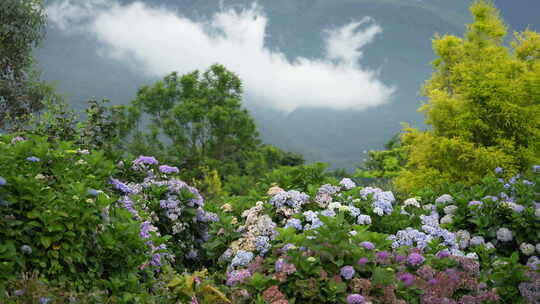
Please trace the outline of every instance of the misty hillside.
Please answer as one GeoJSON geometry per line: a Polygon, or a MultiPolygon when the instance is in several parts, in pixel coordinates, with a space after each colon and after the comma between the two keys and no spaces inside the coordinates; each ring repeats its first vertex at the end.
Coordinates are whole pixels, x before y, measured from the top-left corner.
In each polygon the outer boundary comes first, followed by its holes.
{"type": "MultiPolygon", "coordinates": [[[[360,66],[377,72],[381,82],[396,89],[388,103],[361,111],[338,110],[327,107],[298,108],[289,113],[263,106],[251,96],[245,96],[244,103],[254,116],[263,140],[284,149],[302,153],[308,161],[320,161],[329,162],[333,168],[344,168],[351,169],[359,165],[364,157],[363,150],[380,149],[389,138],[401,129],[400,121],[421,127],[423,118],[416,110],[420,104],[418,93],[422,83],[430,76],[431,68],[429,64],[434,57],[430,42],[435,33],[462,34],[463,24],[469,22],[468,0],[407,1],[391,0],[336,0],[332,1],[316,0],[258,1],[259,6],[268,18],[265,40],[267,48],[282,52],[291,60],[300,57],[315,59],[324,57],[323,30],[340,27],[347,23],[368,16],[383,29],[372,42],[362,48],[363,56],[360,61],[360,66]]],[[[60,90],[76,108],[82,109],[89,98],[108,98],[115,104],[125,104],[131,101],[141,85],[150,84],[160,78],[142,72],[144,67],[131,65],[102,55],[103,44],[91,34],[79,32],[66,32],[50,24],[44,46],[37,51],[37,57],[45,79],[57,83],[60,90]]],[[[252,7],[253,1],[227,0],[171,1],[159,1],[159,5],[193,20],[204,20],[221,10],[230,8],[239,9],[252,7]]],[[[156,6],[156,1],[144,1],[150,6],[156,6]]],[[[515,23],[519,26],[527,24],[523,19],[515,23]]],[[[502,3],[504,17],[508,3],[502,3]]],[[[508,17],[517,17],[508,8],[508,17]]],[[[190,48],[190,41],[185,41],[185,47],[190,48]]],[[[132,2],[124,0],[120,3],[128,4],[132,2]]]]}

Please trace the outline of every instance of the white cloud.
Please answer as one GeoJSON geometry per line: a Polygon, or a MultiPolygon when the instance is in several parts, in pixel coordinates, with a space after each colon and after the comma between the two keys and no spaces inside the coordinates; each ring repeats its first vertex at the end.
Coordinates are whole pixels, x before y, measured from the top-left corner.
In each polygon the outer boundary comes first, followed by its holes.
{"type": "Polygon", "coordinates": [[[315,60],[300,57],[289,61],[284,54],[265,47],[264,40],[268,20],[259,8],[254,7],[240,11],[230,10],[219,12],[206,21],[192,20],[161,8],[150,7],[138,1],[125,6],[111,1],[97,0],[88,1],[82,6],[79,1],[64,0],[48,6],[49,18],[54,24],[67,31],[82,30],[95,35],[102,44],[101,54],[135,65],[150,75],[161,77],[173,71],[186,73],[196,69],[203,70],[215,63],[220,63],[239,75],[243,82],[247,96],[254,102],[289,112],[299,107],[324,107],[361,110],[388,102],[394,90],[377,79],[377,73],[361,67],[357,62],[362,56],[362,49],[383,30],[369,18],[347,24],[342,27],[325,31],[326,57],[315,60]]]}

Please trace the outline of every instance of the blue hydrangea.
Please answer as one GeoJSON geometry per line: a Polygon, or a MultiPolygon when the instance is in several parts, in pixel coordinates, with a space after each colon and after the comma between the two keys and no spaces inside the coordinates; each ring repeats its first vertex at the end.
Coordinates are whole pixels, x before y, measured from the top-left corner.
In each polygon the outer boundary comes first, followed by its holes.
{"type": "Polygon", "coordinates": [[[357,224],[362,225],[370,225],[372,222],[372,220],[370,216],[368,215],[359,215],[357,218],[357,224]]]}
{"type": "Polygon", "coordinates": [[[382,190],[378,188],[369,187],[365,187],[360,190],[360,195],[362,199],[367,200],[369,196],[370,195],[374,195],[378,193],[382,192],[382,190]]]}
{"type": "Polygon", "coordinates": [[[259,236],[255,238],[255,242],[256,250],[262,255],[263,255],[270,250],[271,246],[270,242],[270,238],[266,236],[259,236]]]}
{"type": "Polygon", "coordinates": [[[353,278],[355,274],[355,271],[353,267],[351,266],[345,266],[341,268],[340,273],[342,277],[346,280],[349,280],[353,278]]]}
{"type": "Polygon", "coordinates": [[[37,157],[33,156],[29,157],[27,157],[26,160],[32,162],[38,162],[41,160],[37,157]]]}
{"type": "Polygon", "coordinates": [[[302,206],[309,201],[309,197],[307,194],[294,190],[288,191],[282,191],[278,193],[271,198],[270,197],[269,203],[276,208],[281,208],[285,206],[289,206],[293,209],[295,213],[300,212],[302,206]]]}
{"type": "Polygon", "coordinates": [[[239,250],[234,257],[231,262],[230,267],[234,268],[235,267],[242,266],[246,266],[251,262],[255,255],[251,252],[242,250],[239,250]]]}
{"type": "Polygon", "coordinates": [[[293,227],[297,230],[301,231],[302,229],[302,223],[299,219],[293,218],[292,218],[288,220],[287,221],[284,227],[284,228],[293,227]]]}
{"type": "Polygon", "coordinates": [[[448,203],[452,203],[453,201],[453,199],[451,195],[447,194],[443,194],[443,195],[436,199],[435,202],[435,203],[439,203],[443,204],[448,203]]]}
{"type": "Polygon", "coordinates": [[[327,209],[320,212],[322,213],[319,213],[323,216],[332,217],[336,216],[336,212],[335,214],[334,210],[327,209]]]}
{"type": "Polygon", "coordinates": [[[349,211],[351,215],[351,216],[356,217],[358,217],[361,213],[360,209],[352,205],[348,205],[349,211]]]}
{"type": "Polygon", "coordinates": [[[22,245],[20,249],[22,253],[23,252],[25,254],[31,254],[32,252],[32,248],[28,245],[22,245]]]}
{"type": "Polygon", "coordinates": [[[6,179],[1,176],[0,177],[0,186],[4,186],[8,184],[7,183],[6,179]]]}

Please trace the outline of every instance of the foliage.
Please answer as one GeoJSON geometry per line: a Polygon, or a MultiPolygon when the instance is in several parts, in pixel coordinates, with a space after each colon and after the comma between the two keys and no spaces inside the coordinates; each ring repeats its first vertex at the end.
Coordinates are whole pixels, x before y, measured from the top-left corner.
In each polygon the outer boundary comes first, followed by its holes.
{"type": "Polygon", "coordinates": [[[537,84],[540,77],[540,63],[538,53],[540,49],[540,34],[530,31],[517,34],[510,50],[504,44],[506,29],[495,7],[487,1],[478,0],[471,7],[474,22],[468,26],[464,38],[449,35],[437,36],[433,42],[433,48],[438,57],[433,63],[434,70],[432,78],[424,85],[423,94],[428,97],[428,102],[419,109],[426,114],[426,123],[432,126],[432,130],[422,131],[408,128],[401,141],[410,148],[409,160],[405,169],[395,181],[401,190],[410,191],[461,181],[466,184],[475,183],[498,166],[506,168],[508,176],[527,169],[540,161],[540,106],[538,102],[540,95],[540,88],[537,84]]]}
{"type": "Polygon", "coordinates": [[[365,161],[362,168],[357,170],[355,176],[361,178],[379,178],[390,179],[396,177],[399,173],[399,172],[405,164],[407,160],[407,147],[402,145],[398,136],[396,136],[389,141],[385,146],[385,150],[377,151],[369,151],[368,155],[369,159],[365,161]]]}
{"type": "Polygon", "coordinates": [[[208,280],[208,270],[203,270],[190,274],[176,275],[167,285],[173,295],[173,299],[182,303],[192,302],[223,304],[232,302],[226,298],[224,293],[217,289],[210,280],[208,280]]]}

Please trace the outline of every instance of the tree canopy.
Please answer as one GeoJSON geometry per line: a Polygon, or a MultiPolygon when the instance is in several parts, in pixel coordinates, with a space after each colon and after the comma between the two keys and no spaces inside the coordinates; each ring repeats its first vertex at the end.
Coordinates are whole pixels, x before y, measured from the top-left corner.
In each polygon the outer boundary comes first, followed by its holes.
{"type": "Polygon", "coordinates": [[[32,56],[32,51],[40,42],[44,36],[45,24],[45,16],[41,0],[2,0],[0,4],[0,129],[26,118],[28,114],[38,111],[42,107],[41,100],[51,93],[51,89],[39,82],[37,73],[33,68],[34,60],[32,56]]]}
{"type": "Polygon", "coordinates": [[[450,35],[436,36],[433,42],[433,48],[438,58],[432,63],[434,71],[431,79],[427,81],[422,91],[428,101],[419,109],[426,114],[426,122],[433,128],[423,132],[410,128],[402,138],[410,151],[410,157],[405,169],[396,180],[398,187],[407,191],[459,181],[473,183],[497,167],[504,167],[508,175],[540,163],[540,34],[529,30],[515,34],[510,49],[504,45],[507,29],[500,17],[497,9],[489,1],[479,0],[470,7],[474,22],[468,26],[463,38],[450,35]]]}

